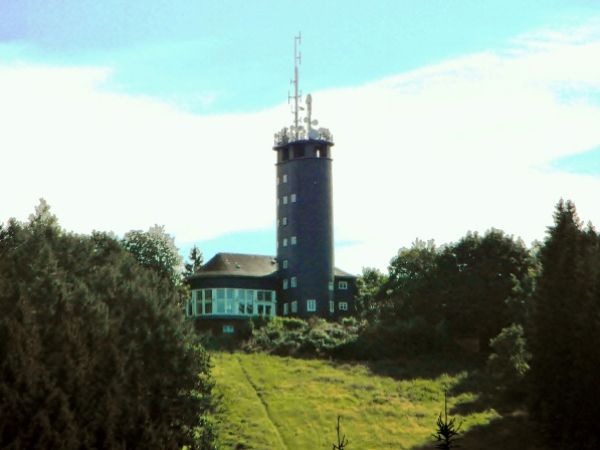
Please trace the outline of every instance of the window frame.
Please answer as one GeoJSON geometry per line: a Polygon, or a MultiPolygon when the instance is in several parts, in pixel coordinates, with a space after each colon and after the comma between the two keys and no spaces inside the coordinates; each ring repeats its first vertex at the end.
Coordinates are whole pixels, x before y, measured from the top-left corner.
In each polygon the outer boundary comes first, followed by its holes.
{"type": "Polygon", "coordinates": [[[306,311],[309,312],[316,312],[316,299],[307,299],[306,302],[306,311]]]}

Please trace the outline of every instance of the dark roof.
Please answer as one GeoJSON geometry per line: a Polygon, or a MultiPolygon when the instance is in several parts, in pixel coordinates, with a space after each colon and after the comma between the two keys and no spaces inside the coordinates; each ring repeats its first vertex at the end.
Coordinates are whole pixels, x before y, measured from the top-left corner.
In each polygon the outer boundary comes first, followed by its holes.
{"type": "MultiPolygon", "coordinates": [[[[201,268],[201,270],[190,278],[198,278],[214,276],[243,276],[258,277],[275,276],[278,269],[275,256],[231,253],[218,253],[205,264],[201,268]]],[[[334,267],[334,276],[341,277],[356,277],[354,275],[334,267]]]]}
{"type": "Polygon", "coordinates": [[[221,275],[232,276],[245,276],[262,277],[272,275],[276,273],[277,269],[276,259],[271,256],[246,254],[226,253],[218,253],[205,264],[194,277],[201,277],[221,275]]]}
{"type": "Polygon", "coordinates": [[[352,274],[342,270],[336,267],[334,267],[334,276],[339,277],[349,277],[356,278],[356,276],[352,274]]]}

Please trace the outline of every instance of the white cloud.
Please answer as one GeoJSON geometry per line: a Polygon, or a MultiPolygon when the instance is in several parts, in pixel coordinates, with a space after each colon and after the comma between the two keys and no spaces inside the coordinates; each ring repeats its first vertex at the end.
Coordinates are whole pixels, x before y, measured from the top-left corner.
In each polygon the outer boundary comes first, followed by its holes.
{"type": "Polygon", "coordinates": [[[16,67],[0,67],[0,121],[4,130],[0,135],[0,149],[4,162],[0,170],[0,199],[2,220],[9,216],[26,217],[41,196],[46,197],[66,228],[86,232],[94,228],[112,230],[120,234],[132,228],[146,228],[155,223],[163,224],[181,240],[203,239],[237,229],[267,226],[272,222],[274,190],[273,155],[271,149],[273,124],[285,113],[276,110],[249,115],[195,116],[176,110],[164,103],[146,98],[112,94],[102,91],[101,83],[110,73],[104,69],[61,69],[21,65],[16,67]]]}
{"type": "MultiPolygon", "coordinates": [[[[539,33],[520,38],[511,50],[470,55],[362,86],[313,93],[315,116],[334,133],[334,185],[336,238],[362,243],[337,250],[336,265],[355,272],[368,265],[384,268],[399,247],[409,245],[417,237],[443,243],[459,239],[467,230],[480,231],[496,226],[527,241],[542,238],[560,196],[575,200],[583,218],[600,225],[599,178],[560,173],[547,169],[550,160],[600,145],[600,105],[586,100],[585,93],[600,90],[600,27],[588,25],[584,32],[560,33],[539,33]],[[560,93],[574,87],[585,94],[567,102],[560,93]]],[[[92,228],[120,232],[162,223],[180,242],[206,239],[225,232],[272,226],[274,219],[274,156],[271,136],[289,117],[286,105],[251,114],[195,116],[148,98],[112,94],[101,90],[101,82],[111,75],[109,69],[20,66],[0,66],[0,155],[0,219],[28,216],[39,197],[46,197],[66,228],[88,233],[92,228]]]]}

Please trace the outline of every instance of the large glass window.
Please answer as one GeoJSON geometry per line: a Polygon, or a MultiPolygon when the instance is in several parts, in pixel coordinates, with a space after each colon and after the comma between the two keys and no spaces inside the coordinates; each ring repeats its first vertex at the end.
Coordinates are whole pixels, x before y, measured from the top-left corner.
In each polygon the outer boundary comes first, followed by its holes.
{"type": "Polygon", "coordinates": [[[221,288],[216,290],[216,313],[219,314],[225,314],[225,302],[226,304],[225,297],[225,289],[221,288]]]}
{"type": "Polygon", "coordinates": [[[196,311],[195,315],[208,315],[215,314],[238,315],[275,315],[275,292],[268,290],[240,289],[227,288],[212,289],[196,290],[192,292],[192,297],[188,302],[186,309],[186,315],[194,315],[194,306],[196,311]],[[215,303],[214,308],[213,312],[213,303],[215,303]]]}
{"type": "Polygon", "coordinates": [[[254,291],[252,290],[246,290],[246,308],[247,314],[251,315],[255,314],[254,307],[254,291]]]}
{"type": "Polygon", "coordinates": [[[234,300],[235,290],[230,288],[226,289],[226,314],[233,314],[234,310],[234,300]]]}
{"type": "Polygon", "coordinates": [[[246,307],[245,290],[241,289],[238,289],[236,298],[238,314],[246,315],[246,307]]]}
{"type": "Polygon", "coordinates": [[[213,310],[212,305],[213,293],[212,289],[207,289],[209,290],[204,290],[204,315],[208,315],[212,314],[213,310]]]}
{"type": "Polygon", "coordinates": [[[201,315],[203,314],[202,310],[203,294],[202,296],[203,292],[202,290],[199,290],[195,291],[195,315],[201,315]]]}

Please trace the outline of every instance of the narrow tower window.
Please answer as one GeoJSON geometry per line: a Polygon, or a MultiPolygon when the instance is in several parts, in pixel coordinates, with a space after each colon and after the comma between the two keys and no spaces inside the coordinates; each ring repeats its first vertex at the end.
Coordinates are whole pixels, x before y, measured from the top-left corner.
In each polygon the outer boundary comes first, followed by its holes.
{"type": "Polygon", "coordinates": [[[288,179],[288,178],[287,174],[283,174],[283,183],[287,183],[288,179]]]}
{"type": "Polygon", "coordinates": [[[288,222],[287,217],[283,217],[282,220],[282,224],[283,226],[287,226],[288,224],[288,222]]]}
{"type": "Polygon", "coordinates": [[[283,196],[283,203],[285,206],[288,202],[288,196],[283,196]]]}
{"type": "Polygon", "coordinates": [[[288,289],[288,279],[284,279],[283,282],[283,289],[286,290],[288,289]]]}
{"type": "Polygon", "coordinates": [[[283,260],[283,269],[287,269],[288,267],[288,260],[286,259],[287,260],[283,260]]]}
{"type": "MultiPolygon", "coordinates": [[[[296,236],[292,236],[291,239],[291,245],[296,245],[297,243],[297,238],[296,236]]],[[[286,244],[287,246],[287,243],[286,244]]]]}
{"type": "Polygon", "coordinates": [[[292,193],[290,199],[291,199],[291,203],[295,203],[297,199],[297,197],[295,193],[292,193]]]}
{"type": "Polygon", "coordinates": [[[297,278],[295,277],[291,277],[291,287],[293,288],[297,287],[297,278]]]}
{"type": "Polygon", "coordinates": [[[283,238],[283,247],[287,247],[288,243],[288,242],[287,238],[283,238]]]}

